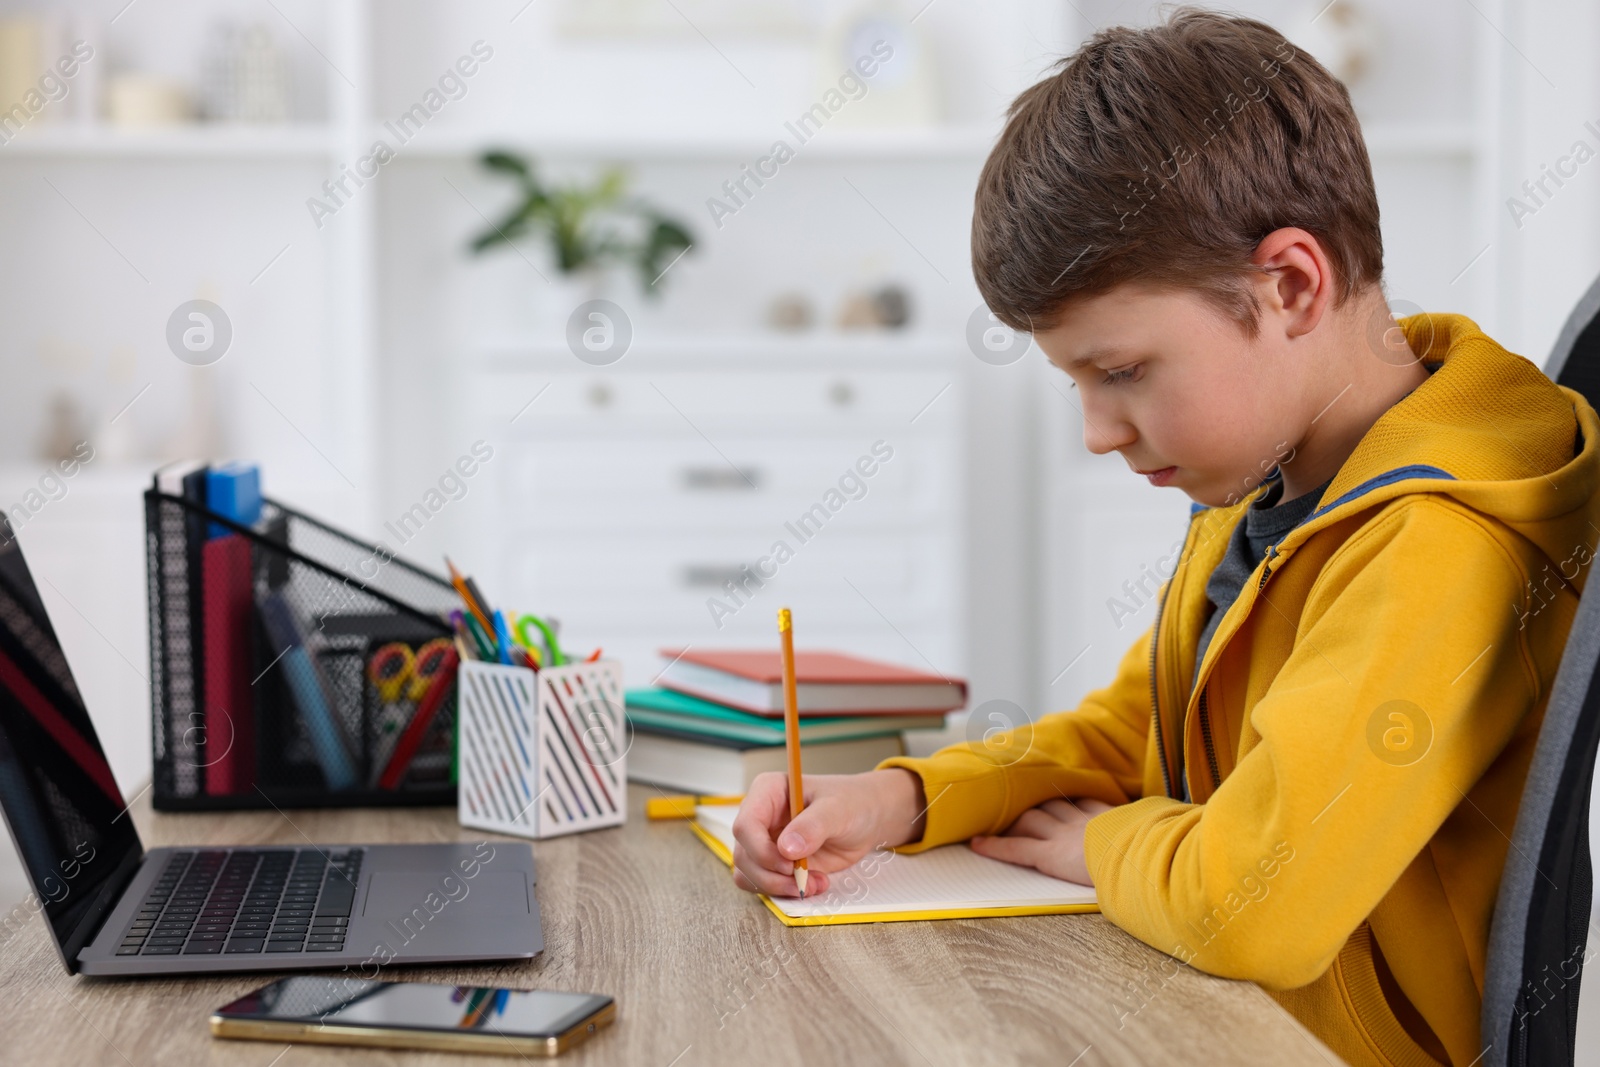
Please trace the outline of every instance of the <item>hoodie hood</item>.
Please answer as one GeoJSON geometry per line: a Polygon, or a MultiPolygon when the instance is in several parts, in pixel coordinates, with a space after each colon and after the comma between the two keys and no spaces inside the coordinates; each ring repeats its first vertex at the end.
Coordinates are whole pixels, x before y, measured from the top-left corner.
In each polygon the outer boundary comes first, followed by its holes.
{"type": "MultiPolygon", "coordinates": [[[[1471,320],[1459,314],[1420,314],[1397,320],[1411,347],[1425,364],[1437,366],[1427,379],[1378,418],[1336,474],[1316,511],[1284,538],[1274,554],[1287,556],[1317,530],[1402,494],[1438,491],[1503,523],[1536,544],[1552,562],[1570,561],[1582,545],[1592,551],[1600,537],[1596,500],[1600,479],[1600,418],[1581,394],[1553,382],[1530,360],[1510,352],[1482,332],[1471,320]]],[[[1222,511],[1242,511],[1260,492],[1222,511]]],[[[1575,583],[1581,590],[1584,567],[1575,583]]]]}

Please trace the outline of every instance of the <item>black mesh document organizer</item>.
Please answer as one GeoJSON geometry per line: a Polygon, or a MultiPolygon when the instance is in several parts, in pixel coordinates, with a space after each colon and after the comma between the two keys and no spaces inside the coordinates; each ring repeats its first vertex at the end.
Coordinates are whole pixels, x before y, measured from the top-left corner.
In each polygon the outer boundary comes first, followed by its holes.
{"type": "Polygon", "coordinates": [[[396,789],[377,785],[400,734],[425,700],[409,693],[425,683],[379,688],[368,669],[375,652],[401,644],[414,651],[453,633],[447,614],[460,603],[448,580],[269,498],[255,527],[244,527],[189,500],[152,489],[145,493],[150,647],[154,807],[164,810],[456,804],[454,749],[456,702],[453,674],[446,674],[424,733],[396,789]],[[299,653],[281,635],[286,619],[298,638],[299,653]]]}

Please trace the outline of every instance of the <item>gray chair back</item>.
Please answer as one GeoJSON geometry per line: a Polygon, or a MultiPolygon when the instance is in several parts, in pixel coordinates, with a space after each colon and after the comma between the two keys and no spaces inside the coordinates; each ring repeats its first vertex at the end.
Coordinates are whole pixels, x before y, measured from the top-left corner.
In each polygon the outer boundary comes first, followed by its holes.
{"type": "MultiPolygon", "coordinates": [[[[1511,839],[1491,927],[1481,1020],[1484,1067],[1570,1064],[1574,1061],[1580,985],[1591,923],[1592,874],[1589,834],[1590,798],[1600,731],[1600,683],[1595,669],[1600,657],[1600,583],[1589,579],[1585,585],[1550,696],[1511,839]]],[[[1584,295],[1560,335],[1545,371],[1553,380],[1576,390],[1600,410],[1600,282],[1599,278],[1584,295]]]]}

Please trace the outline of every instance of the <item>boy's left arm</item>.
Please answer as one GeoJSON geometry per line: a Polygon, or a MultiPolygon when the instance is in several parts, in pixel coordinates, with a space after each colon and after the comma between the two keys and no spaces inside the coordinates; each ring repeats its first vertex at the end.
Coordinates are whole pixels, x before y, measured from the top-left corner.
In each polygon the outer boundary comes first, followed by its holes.
{"type": "Polygon", "coordinates": [[[1336,553],[1310,590],[1293,651],[1250,717],[1260,740],[1202,806],[1154,796],[1121,806],[1088,822],[1084,856],[1105,914],[1128,932],[1209,972],[1287,990],[1317,979],[1496,758],[1540,695],[1541,683],[1526,641],[1528,570],[1511,549],[1513,539],[1456,503],[1420,496],[1378,518],[1336,553]]]}

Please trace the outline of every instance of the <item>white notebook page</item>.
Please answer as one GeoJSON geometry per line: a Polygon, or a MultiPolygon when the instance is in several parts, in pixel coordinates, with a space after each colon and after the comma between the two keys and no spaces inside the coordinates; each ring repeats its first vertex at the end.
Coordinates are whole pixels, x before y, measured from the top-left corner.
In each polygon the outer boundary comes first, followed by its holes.
{"type": "MultiPolygon", "coordinates": [[[[976,854],[963,842],[906,855],[886,851],[870,853],[850,869],[829,874],[829,891],[805,898],[773,897],[773,903],[788,916],[801,917],[905,911],[931,911],[976,908],[1079,904],[1096,904],[1094,888],[1050,877],[1037,871],[976,854]]],[[[732,850],[734,841],[731,826],[739,808],[734,805],[715,805],[696,807],[698,824],[732,850]]]]}

